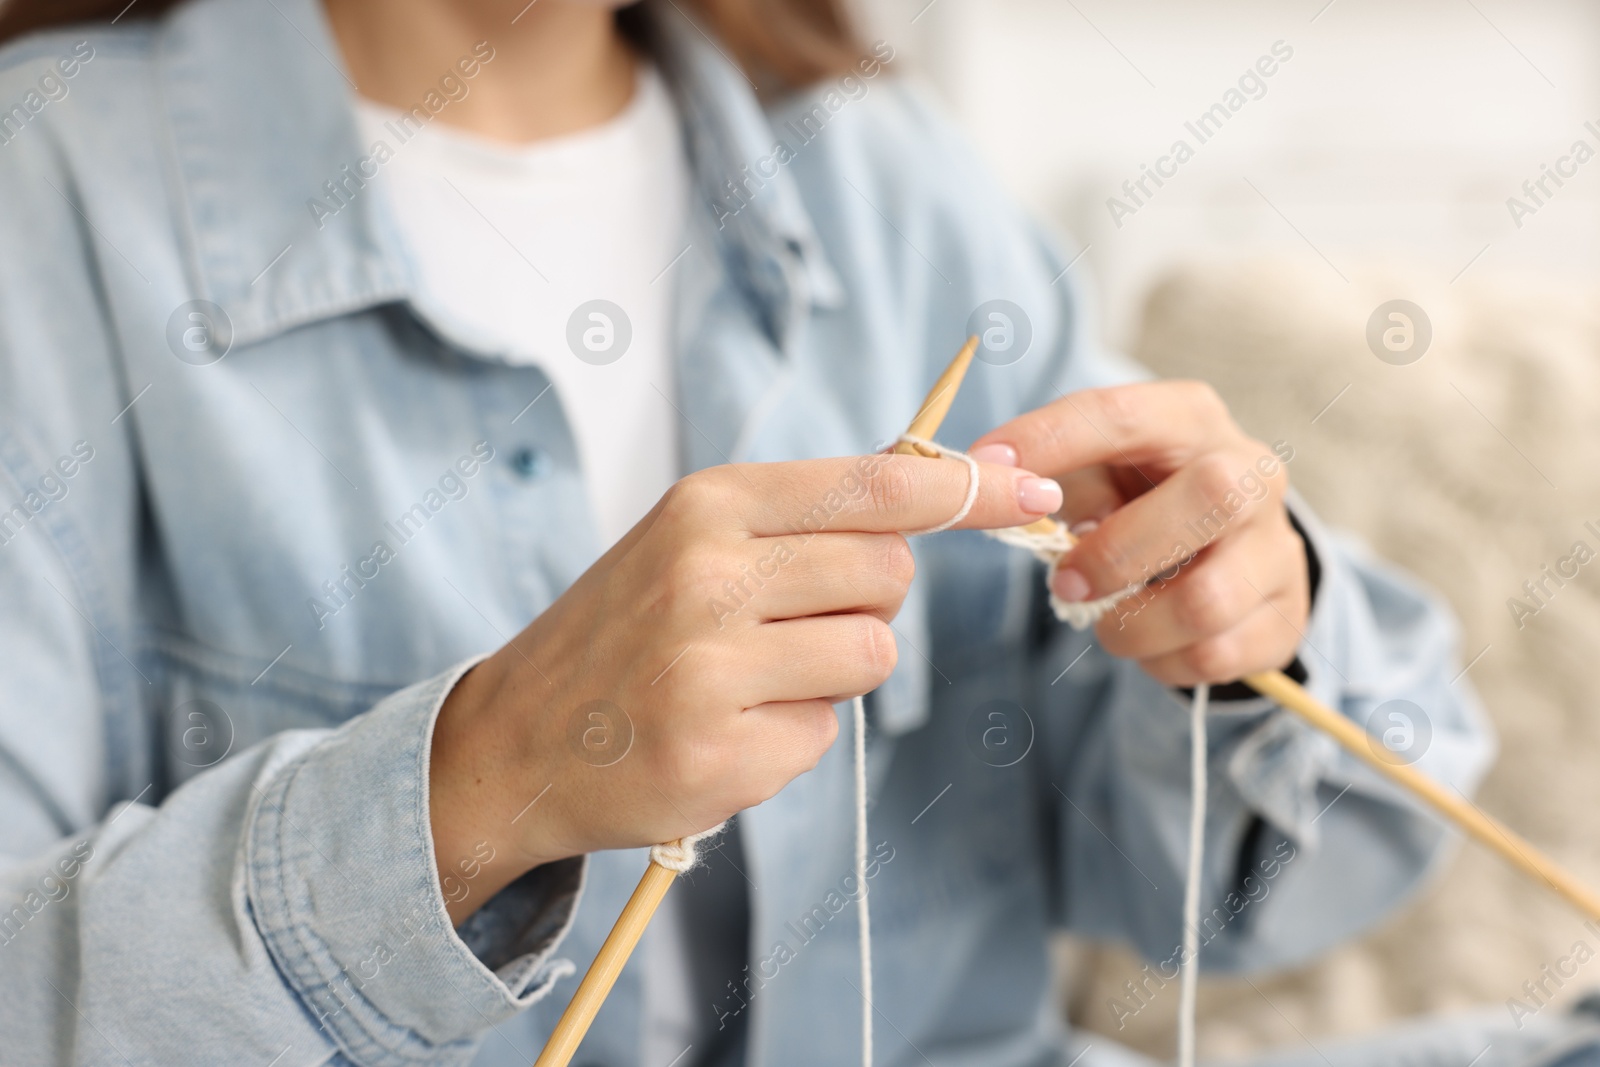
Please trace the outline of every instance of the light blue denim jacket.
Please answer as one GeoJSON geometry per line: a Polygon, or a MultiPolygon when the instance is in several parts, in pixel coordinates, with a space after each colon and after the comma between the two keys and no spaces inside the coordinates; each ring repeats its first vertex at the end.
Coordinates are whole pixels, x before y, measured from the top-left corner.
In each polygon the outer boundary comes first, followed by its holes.
{"type": "MultiPolygon", "coordinates": [[[[359,158],[349,87],[321,10],[312,0],[198,0],[157,21],[68,29],[14,43],[0,64],[0,598],[0,1060],[7,1064],[424,1064],[531,1060],[643,869],[640,851],[599,854],[534,870],[453,931],[434,869],[426,787],[432,718],[456,677],[542,611],[600,553],[561,400],[538,369],[510,364],[428,304],[375,186],[320,221],[307,205],[359,158]]],[[[1049,989],[1046,941],[1054,928],[1131,943],[1165,968],[1178,942],[1187,781],[1184,708],[1166,689],[1047,618],[1035,564],[973,533],[920,538],[916,588],[897,621],[900,667],[870,701],[879,1062],[1013,1065],[1054,1063],[1068,1040],[1049,989]],[[978,738],[999,707],[1025,756],[1005,767],[978,738]]],[[[866,453],[903,428],[982,301],[1006,298],[1026,311],[1033,341],[1018,362],[975,367],[940,436],[954,446],[1061,393],[1141,374],[1096,347],[1064,257],[1004,198],[945,124],[887,72],[762,108],[742,75],[669,4],[660,8],[652,49],[680,104],[700,196],[674,270],[681,445],[688,466],[866,453]]],[[[1227,969],[1286,966],[1370,925],[1418,886],[1445,835],[1379,778],[1258,700],[1214,713],[1205,963],[1227,969]]],[[[851,1062],[858,1018],[851,890],[849,745],[838,743],[817,768],[738,821],[752,892],[748,1061],[760,1067],[851,1062]]],[[[1454,630],[1441,606],[1399,575],[1325,534],[1297,509],[1322,573],[1300,657],[1313,692],[1363,722],[1380,701],[1413,700],[1432,726],[1423,769],[1470,788],[1492,747],[1464,680],[1454,685],[1454,630]]],[[[579,1061],[622,1066],[638,1060],[642,989],[636,960],[602,1012],[579,1061]]]]}

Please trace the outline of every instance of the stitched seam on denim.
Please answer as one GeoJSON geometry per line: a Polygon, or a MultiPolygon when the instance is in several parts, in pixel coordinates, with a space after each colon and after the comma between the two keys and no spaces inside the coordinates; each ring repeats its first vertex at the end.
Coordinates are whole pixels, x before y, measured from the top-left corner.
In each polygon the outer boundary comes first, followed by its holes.
{"type": "MultiPolygon", "coordinates": [[[[332,952],[309,925],[296,916],[310,912],[309,902],[291,900],[288,882],[287,818],[284,812],[290,787],[315,748],[279,772],[279,778],[259,799],[258,820],[267,819],[274,858],[265,865],[272,892],[267,927],[260,931],[285,972],[295,980],[295,991],[330,1039],[347,1048],[357,1063],[403,1067],[416,1062],[425,1062],[451,1046],[433,1046],[409,1029],[393,1023],[356,989],[348,997],[335,984],[342,973],[332,952]],[[387,1043],[371,1022],[395,1031],[398,1041],[387,1043]],[[327,1005],[316,997],[321,992],[341,1007],[336,1012],[322,1014],[327,1005]],[[418,1053],[409,1053],[405,1045],[417,1045],[418,1053]]],[[[261,863],[253,859],[252,868],[260,872],[261,863]]]]}
{"type": "MultiPolygon", "coordinates": [[[[291,900],[283,856],[288,854],[285,811],[294,782],[316,748],[285,768],[269,793],[263,793],[261,818],[271,818],[277,859],[270,872],[276,882],[278,914],[272,917],[273,934],[261,931],[275,947],[283,948],[283,939],[291,939],[295,953],[284,952],[284,968],[308,987],[302,995],[316,1015],[319,1006],[312,993],[324,990],[341,1008],[335,1013],[317,1017],[355,1051],[371,1051],[362,1061],[407,1064],[433,1061],[442,1054],[475,1048],[479,1034],[435,1045],[410,1027],[395,1022],[357,988],[342,990],[337,985],[342,974],[337,958],[309,923],[296,920],[296,914],[310,914],[310,902],[291,900]],[[339,1019],[348,1013],[351,1023],[342,1026],[339,1019]],[[274,809],[271,803],[274,793],[281,798],[274,809]]],[[[446,950],[464,960],[477,988],[465,992],[451,982],[472,1012],[487,1023],[482,1007],[470,998],[474,991],[503,1006],[525,1006],[526,999],[518,997],[445,927],[446,950]]],[[[433,708],[429,723],[435,718],[451,683],[459,679],[457,673],[416,694],[433,708]]],[[[421,936],[439,935],[438,924],[449,920],[430,915],[431,923],[418,931],[421,936]]],[[[420,821],[424,781],[419,772],[416,804],[420,821]]],[[[417,741],[419,764],[427,758],[426,747],[417,741]]],[[[420,822],[410,829],[420,833],[420,822]]]]}
{"type": "MultiPolygon", "coordinates": [[[[139,671],[115,650],[123,646],[138,656],[137,644],[112,620],[106,588],[101,581],[86,540],[62,510],[48,507],[36,514],[32,523],[60,559],[74,590],[82,597],[91,628],[99,627],[101,633],[85,634],[102,703],[100,720],[107,734],[107,751],[104,766],[108,783],[115,791],[119,778],[129,778],[128,767],[115,764],[116,753],[138,751],[138,723],[142,708],[134,679],[139,671]],[[118,646],[107,648],[112,635],[122,638],[118,646]]],[[[0,464],[21,493],[29,492],[20,465],[33,462],[21,438],[0,425],[0,464]]],[[[130,781],[124,781],[122,791],[137,790],[130,781]]]]}

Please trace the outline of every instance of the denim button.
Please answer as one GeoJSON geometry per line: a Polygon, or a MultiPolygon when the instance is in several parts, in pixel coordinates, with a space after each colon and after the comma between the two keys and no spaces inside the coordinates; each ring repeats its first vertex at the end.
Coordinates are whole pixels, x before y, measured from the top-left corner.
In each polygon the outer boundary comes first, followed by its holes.
{"type": "Polygon", "coordinates": [[[524,446],[515,451],[512,457],[512,467],[521,478],[530,480],[542,477],[546,471],[548,463],[545,453],[536,447],[524,446]]]}

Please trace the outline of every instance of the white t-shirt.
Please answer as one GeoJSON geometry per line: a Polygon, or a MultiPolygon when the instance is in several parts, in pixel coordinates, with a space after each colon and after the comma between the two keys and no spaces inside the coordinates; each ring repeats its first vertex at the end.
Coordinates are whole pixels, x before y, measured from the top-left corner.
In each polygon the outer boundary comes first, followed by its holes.
{"type": "Polygon", "coordinates": [[[374,180],[385,191],[420,277],[419,302],[452,328],[498,352],[507,362],[538,365],[549,377],[572,426],[600,536],[609,546],[646,513],[679,475],[678,422],[670,348],[671,268],[684,251],[690,177],[675,108],[655,68],[641,62],[633,98],[621,114],[597,127],[520,146],[491,140],[435,122],[404,125],[399,111],[367,100],[357,104],[362,145],[381,141],[393,151],[374,180]]]}
{"type": "MultiPolygon", "coordinates": [[[[455,332],[486,346],[510,363],[539,366],[550,379],[572,425],[599,533],[609,546],[649,510],[680,473],[670,329],[672,268],[685,250],[690,175],[675,107],[655,68],[641,62],[634,98],[620,115],[598,127],[522,146],[493,141],[437,123],[406,127],[395,109],[364,100],[356,107],[362,144],[382,141],[394,151],[373,180],[383,189],[419,275],[418,302],[455,332]]],[[[714,997],[708,993],[739,974],[744,930],[722,930],[717,916],[743,916],[744,883],[727,870],[715,884],[688,885],[668,897],[646,954],[645,1062],[666,1063],[712,1028],[714,997]],[[689,950],[689,908],[697,903],[720,934],[695,955],[689,950]]]]}

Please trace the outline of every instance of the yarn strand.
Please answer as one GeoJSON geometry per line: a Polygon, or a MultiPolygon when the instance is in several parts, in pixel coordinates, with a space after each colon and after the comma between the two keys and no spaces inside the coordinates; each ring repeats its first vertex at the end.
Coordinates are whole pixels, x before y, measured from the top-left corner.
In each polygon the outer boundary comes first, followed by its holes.
{"type": "Polygon", "coordinates": [[[857,906],[859,925],[858,945],[862,1001],[861,1054],[863,1067],[872,1067],[873,1057],[872,1024],[872,997],[873,993],[870,912],[868,897],[867,781],[865,752],[866,726],[864,698],[858,695],[852,702],[854,734],[855,876],[858,888],[857,906]]]}
{"type": "MultiPolygon", "coordinates": [[[[1208,753],[1206,722],[1210,686],[1203,684],[1195,687],[1190,706],[1191,748],[1190,770],[1191,784],[1187,862],[1182,913],[1182,960],[1178,1032],[1178,1067],[1194,1067],[1199,943],[1199,915],[1204,859],[1208,753]]],[[[862,984],[867,1001],[863,1023],[863,1065],[871,1067],[870,940],[865,892],[865,837],[864,719],[858,698],[856,747],[857,803],[857,876],[863,890],[860,898],[862,984]]],[[[1048,566],[1050,577],[1075,542],[1065,524],[1057,521],[1047,534],[1023,527],[986,531],[988,536],[1010,546],[1026,549],[1048,566]]],[[[1108,596],[1089,602],[1066,602],[1050,592],[1050,604],[1056,617],[1078,631],[1089,629],[1119,602],[1144,588],[1136,583],[1108,596]]],[[[933,533],[949,529],[968,515],[979,491],[979,467],[967,453],[907,433],[898,439],[944,457],[962,460],[969,466],[969,491],[960,509],[947,522],[915,533],[933,533]]]]}
{"type": "Polygon", "coordinates": [[[968,488],[963,503],[951,517],[933,527],[907,532],[907,537],[942,532],[949,529],[964,519],[970,512],[976,501],[980,487],[980,473],[977,461],[964,452],[941,445],[936,442],[909,434],[901,434],[896,443],[909,444],[933,452],[944,458],[958,459],[968,467],[968,488]]]}
{"type": "Polygon", "coordinates": [[[684,873],[694,868],[699,861],[698,843],[720,834],[728,826],[725,821],[700,833],[688,835],[676,840],[655,845],[650,850],[650,860],[660,866],[679,874],[684,873]]]}
{"type": "Polygon", "coordinates": [[[1208,750],[1206,726],[1209,685],[1201,684],[1195,688],[1190,708],[1191,728],[1191,777],[1188,855],[1183,911],[1183,944],[1178,1031],[1178,1067],[1195,1067],[1196,998],[1199,963],[1199,917],[1206,815],[1208,750]]]}

